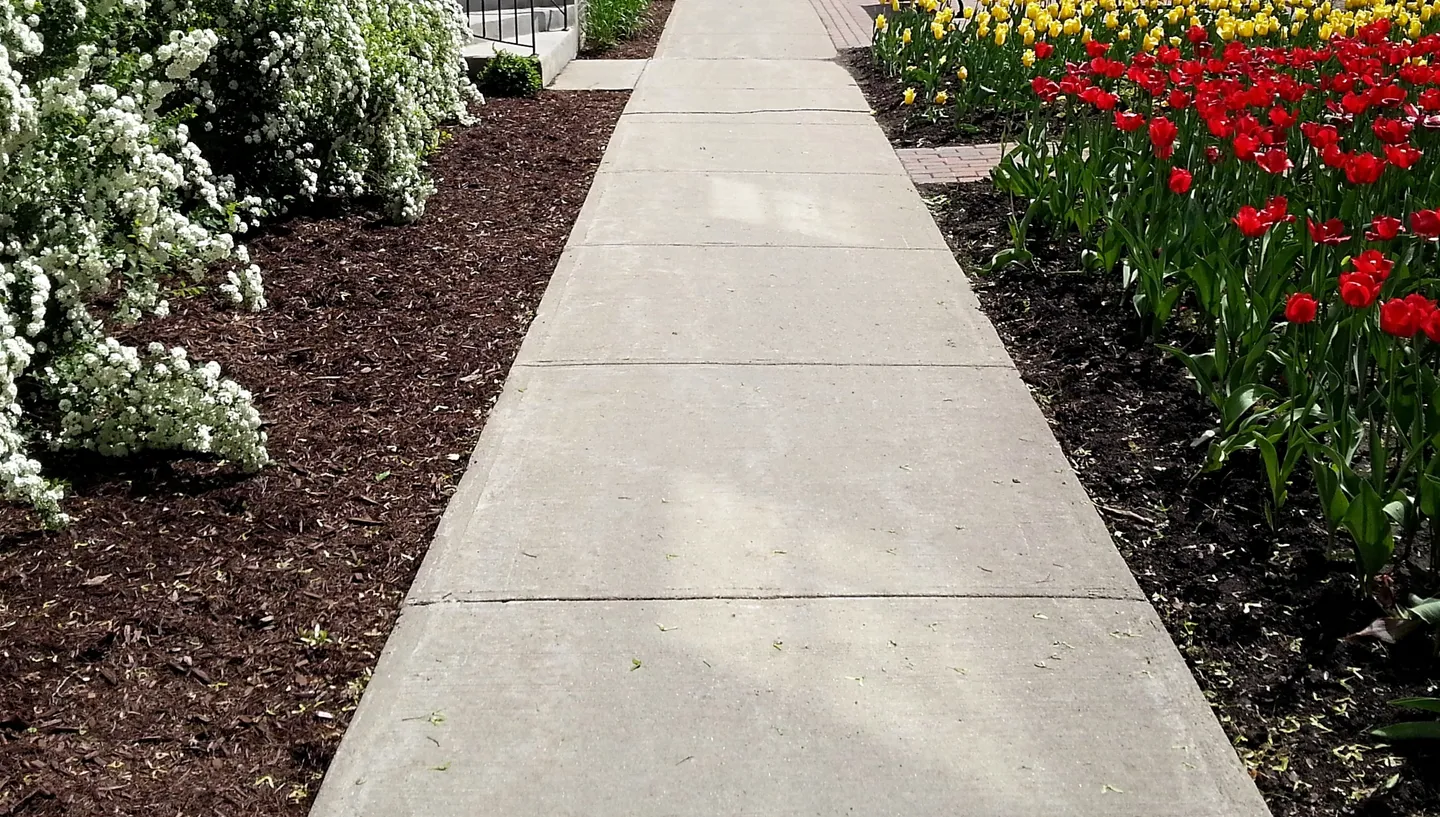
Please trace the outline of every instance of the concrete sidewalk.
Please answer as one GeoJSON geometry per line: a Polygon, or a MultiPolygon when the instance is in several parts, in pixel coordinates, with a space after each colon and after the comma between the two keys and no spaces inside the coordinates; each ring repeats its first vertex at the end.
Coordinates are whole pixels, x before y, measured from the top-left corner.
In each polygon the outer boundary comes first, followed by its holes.
{"type": "Polygon", "coordinates": [[[900,164],[844,69],[809,0],[678,0],[656,57],[643,71],[530,333],[314,807],[316,817],[855,815],[1242,817],[1268,814],[1178,654],[1113,545],[900,164]]]}

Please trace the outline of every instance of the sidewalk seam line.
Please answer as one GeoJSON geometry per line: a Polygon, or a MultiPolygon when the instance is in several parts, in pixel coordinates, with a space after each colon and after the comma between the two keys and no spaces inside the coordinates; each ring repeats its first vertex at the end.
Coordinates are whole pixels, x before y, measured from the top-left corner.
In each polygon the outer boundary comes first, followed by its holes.
{"type": "Polygon", "coordinates": [[[485,605],[531,603],[571,603],[715,601],[885,600],[890,599],[913,600],[1049,600],[1120,601],[1148,605],[1150,600],[1142,596],[1113,593],[1101,594],[1043,594],[927,593],[865,594],[825,593],[803,594],[765,594],[739,595],[727,594],[656,596],[615,595],[611,596],[538,596],[483,599],[454,598],[438,599],[406,599],[403,605],[408,608],[448,605],[485,605]]]}
{"type": "Polygon", "coordinates": [[[706,366],[729,367],[868,368],[944,368],[967,369],[997,369],[1016,370],[1012,363],[888,363],[803,361],[679,361],[657,360],[607,361],[549,360],[514,362],[511,368],[577,368],[611,366],[706,366]]]}

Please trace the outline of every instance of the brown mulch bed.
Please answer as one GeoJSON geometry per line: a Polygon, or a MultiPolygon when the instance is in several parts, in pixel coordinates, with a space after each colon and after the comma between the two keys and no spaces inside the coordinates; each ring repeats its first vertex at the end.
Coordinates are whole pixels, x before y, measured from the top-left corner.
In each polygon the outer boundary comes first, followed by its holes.
{"type": "MultiPolygon", "coordinates": [[[[1033,263],[972,275],[977,293],[1139,582],[1155,605],[1277,817],[1440,815],[1440,761],[1424,747],[1385,747],[1366,734],[1369,729],[1404,717],[1384,702],[1402,696],[1435,694],[1436,665],[1431,647],[1421,637],[1394,647],[1344,641],[1380,613],[1377,605],[1359,592],[1349,564],[1330,553],[1312,489],[1297,482],[1290,501],[1270,526],[1264,512],[1268,491],[1258,462],[1236,462],[1219,473],[1201,473],[1207,449],[1194,443],[1212,424],[1214,415],[1178,365],[1148,340],[1115,276],[1080,271],[1078,240],[1032,241],[1033,263]]],[[[1010,200],[985,182],[923,188],[952,247],[968,271],[979,269],[1009,244],[1010,200]]],[[[1164,340],[1182,344],[1194,339],[1179,336],[1164,340]]]]}
{"type": "Polygon", "coordinates": [[[650,0],[645,13],[646,19],[641,29],[635,36],[617,43],[607,48],[598,48],[588,47],[578,55],[578,59],[647,59],[653,57],[665,25],[673,9],[675,0],[650,0]]]}
{"type": "Polygon", "coordinates": [[[565,243],[627,93],[546,93],[536,100],[495,99],[479,110],[480,124],[458,130],[432,163],[440,187],[418,224],[393,228],[364,215],[288,220],[250,242],[264,270],[271,307],[262,313],[238,315],[198,298],[178,303],[176,317],[146,327],[157,339],[179,341],[253,390],[269,428],[272,466],[249,478],[197,461],[54,462],[51,467],[76,485],[65,507],[77,520],[61,534],[36,533],[30,516],[13,507],[0,510],[0,815],[303,815],[343,732],[448,498],[498,392],[565,243]]]}
{"type": "Polygon", "coordinates": [[[957,119],[930,120],[915,114],[919,106],[907,106],[903,104],[904,83],[884,71],[871,57],[871,51],[868,47],[841,51],[837,61],[850,72],[864,94],[883,130],[896,148],[918,148],[991,143],[1014,140],[1025,124],[1025,117],[999,114],[993,111],[981,110],[972,111],[957,119]]]}

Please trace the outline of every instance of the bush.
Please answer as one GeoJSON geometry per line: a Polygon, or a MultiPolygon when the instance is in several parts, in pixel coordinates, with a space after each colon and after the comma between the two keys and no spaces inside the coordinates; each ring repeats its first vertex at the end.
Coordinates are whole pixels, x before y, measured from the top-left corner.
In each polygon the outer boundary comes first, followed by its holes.
{"type": "Polygon", "coordinates": [[[213,269],[225,273],[216,290],[236,304],[256,310],[265,304],[259,272],[235,238],[263,216],[279,213],[293,202],[320,197],[376,197],[397,220],[417,217],[431,188],[421,164],[436,144],[439,122],[463,116],[470,93],[459,51],[466,33],[451,0],[196,0],[83,4],[78,0],[11,0],[0,9],[0,299],[0,496],[32,504],[50,525],[62,522],[61,487],[43,476],[30,448],[83,449],[114,457],[154,448],[212,455],[254,470],[266,462],[265,435],[250,395],[211,364],[195,365],[182,351],[153,344],[143,353],[112,338],[105,326],[167,313],[166,292],[203,289],[213,269]]]}
{"type": "Polygon", "coordinates": [[[483,93],[498,97],[535,97],[543,90],[543,81],[538,60],[533,57],[526,57],[498,50],[493,57],[489,59],[481,71],[478,80],[478,84],[483,93]]]}
{"type": "Polygon", "coordinates": [[[619,41],[633,36],[638,33],[644,23],[649,0],[591,0],[584,9],[583,32],[588,48],[603,49],[611,47],[619,41]]]}

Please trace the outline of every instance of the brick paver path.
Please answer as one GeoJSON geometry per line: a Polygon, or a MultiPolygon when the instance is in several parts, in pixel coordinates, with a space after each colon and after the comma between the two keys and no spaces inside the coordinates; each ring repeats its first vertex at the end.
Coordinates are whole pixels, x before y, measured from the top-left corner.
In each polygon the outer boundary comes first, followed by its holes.
{"type": "Polygon", "coordinates": [[[817,13],[835,45],[839,49],[867,47],[871,44],[873,21],[859,0],[809,0],[817,13]]]}
{"type": "Polygon", "coordinates": [[[984,180],[1000,160],[1002,153],[1000,143],[989,144],[950,146],[934,148],[900,149],[896,151],[904,168],[916,184],[938,184],[984,180]]]}

